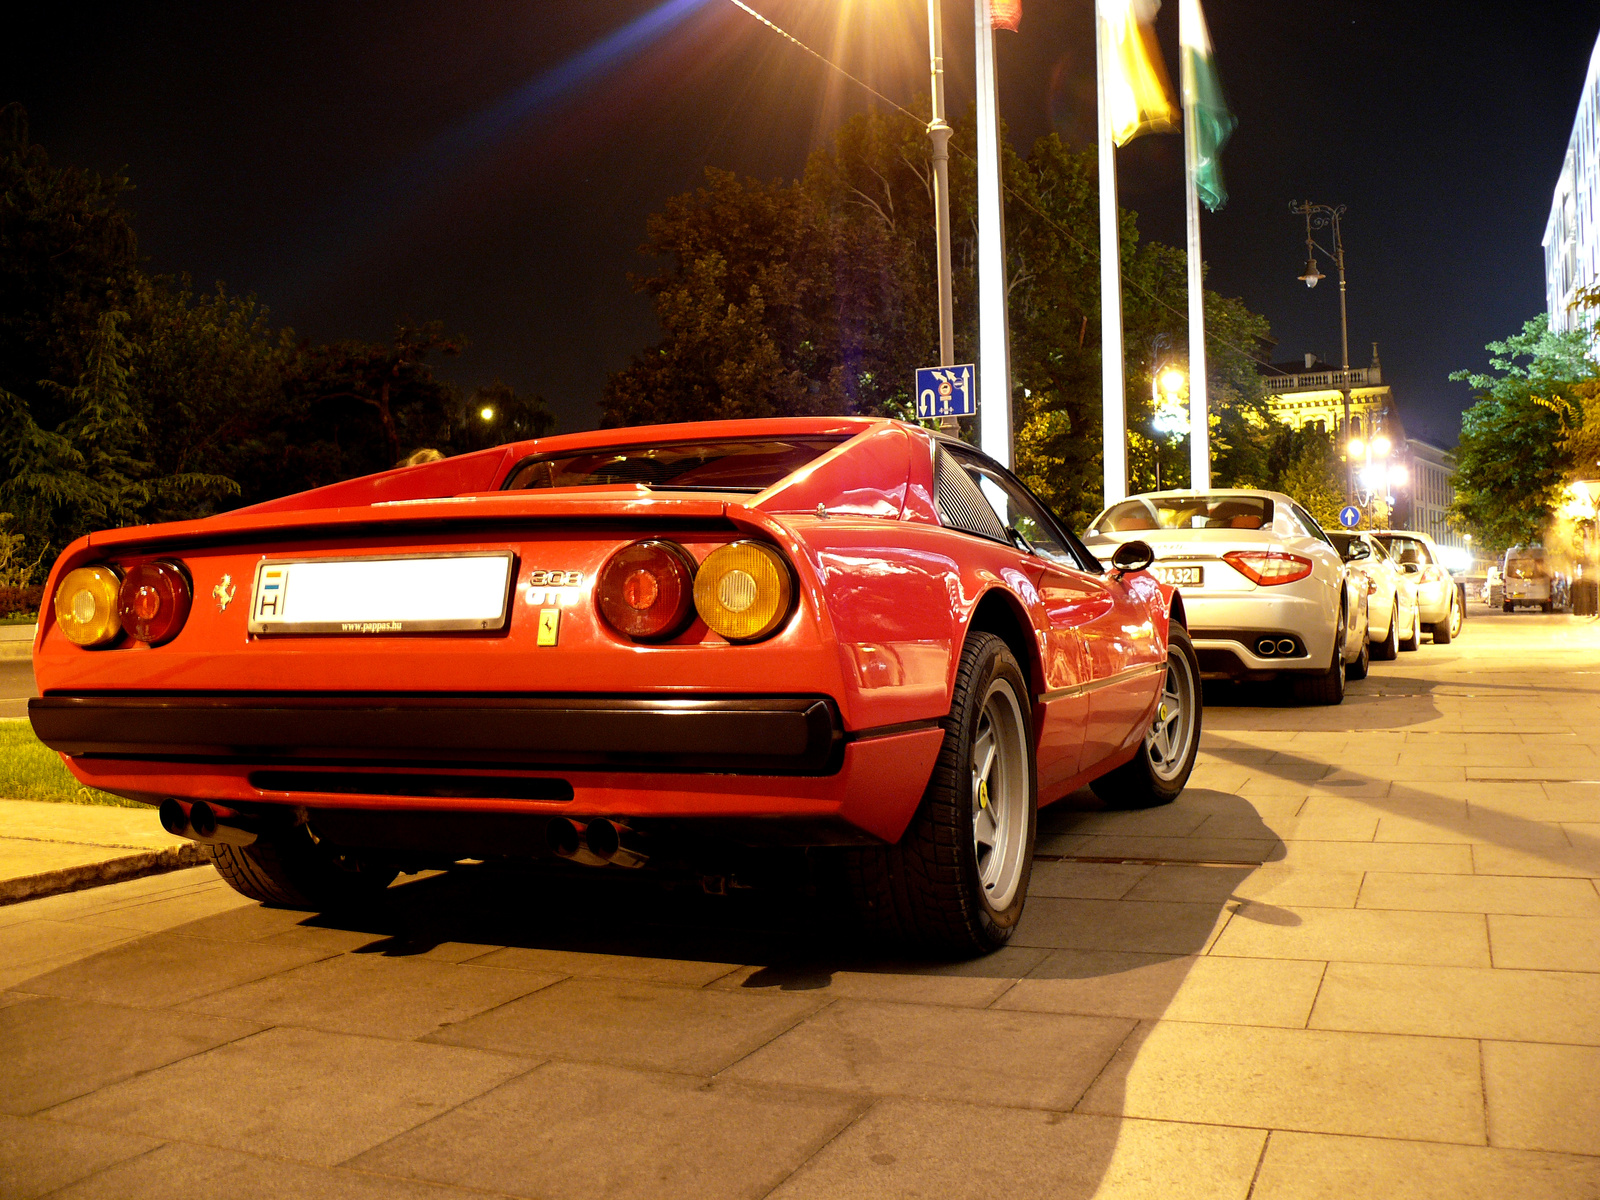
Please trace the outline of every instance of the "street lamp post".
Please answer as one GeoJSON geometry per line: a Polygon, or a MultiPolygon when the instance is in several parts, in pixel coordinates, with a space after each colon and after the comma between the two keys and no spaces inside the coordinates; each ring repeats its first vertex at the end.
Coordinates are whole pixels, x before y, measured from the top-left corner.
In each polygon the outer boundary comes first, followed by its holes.
{"type": "MultiPolygon", "coordinates": [[[[940,366],[954,366],[953,329],[953,307],[951,273],[950,201],[948,166],[951,129],[945,119],[944,68],[942,49],[942,25],[941,0],[929,0],[928,9],[931,67],[931,118],[928,127],[934,176],[934,196],[939,315],[940,366]]],[[[955,417],[944,417],[941,423],[947,428],[955,428],[958,423],[955,417]]]]}
{"type": "MultiPolygon", "coordinates": [[[[1292,201],[1290,207],[1292,213],[1305,216],[1308,259],[1305,273],[1299,278],[1311,289],[1324,277],[1317,266],[1316,251],[1320,249],[1335,261],[1339,278],[1341,325],[1341,390],[1343,398],[1343,434],[1348,438],[1352,431],[1350,373],[1346,294],[1346,278],[1340,219],[1347,209],[1342,205],[1334,206],[1292,201]],[[1331,252],[1316,242],[1312,230],[1331,227],[1333,247],[1331,252]]],[[[1346,497],[1354,498],[1353,461],[1346,455],[1346,497]]]]}
{"type": "Polygon", "coordinates": [[[1403,464],[1396,463],[1391,465],[1388,461],[1392,447],[1386,436],[1378,435],[1366,441],[1353,436],[1346,444],[1347,462],[1353,464],[1357,458],[1364,458],[1364,465],[1356,477],[1360,487],[1353,492],[1353,496],[1363,508],[1381,496],[1383,500],[1382,527],[1390,526],[1395,499],[1392,489],[1405,487],[1409,479],[1403,464]]]}

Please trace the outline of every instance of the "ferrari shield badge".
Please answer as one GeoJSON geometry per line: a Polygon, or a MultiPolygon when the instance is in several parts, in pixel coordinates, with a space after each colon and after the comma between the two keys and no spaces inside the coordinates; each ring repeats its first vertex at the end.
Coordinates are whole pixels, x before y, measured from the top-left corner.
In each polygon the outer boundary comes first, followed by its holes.
{"type": "Polygon", "coordinates": [[[218,604],[219,613],[225,611],[236,595],[236,586],[231,579],[231,575],[224,574],[218,584],[213,588],[212,593],[218,604]]]}
{"type": "Polygon", "coordinates": [[[560,608],[545,608],[540,610],[536,646],[552,646],[557,645],[561,612],[560,608]]]}

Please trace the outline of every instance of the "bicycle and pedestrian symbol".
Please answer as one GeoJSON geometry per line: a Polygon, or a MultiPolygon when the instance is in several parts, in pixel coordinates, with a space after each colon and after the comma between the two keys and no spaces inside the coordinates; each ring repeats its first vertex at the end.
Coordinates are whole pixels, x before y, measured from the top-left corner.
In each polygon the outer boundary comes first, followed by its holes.
{"type": "Polygon", "coordinates": [[[971,416],[976,414],[976,398],[974,386],[975,367],[971,364],[943,367],[919,368],[916,373],[917,418],[922,419],[934,419],[950,416],[971,416]]]}

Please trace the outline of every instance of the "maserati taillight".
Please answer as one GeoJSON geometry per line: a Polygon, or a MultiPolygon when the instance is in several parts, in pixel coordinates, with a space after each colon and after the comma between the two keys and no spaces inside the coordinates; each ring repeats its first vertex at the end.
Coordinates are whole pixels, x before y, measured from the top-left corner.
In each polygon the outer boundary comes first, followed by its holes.
{"type": "Polygon", "coordinates": [[[1285,584],[1305,578],[1312,573],[1313,564],[1310,559],[1290,553],[1277,551],[1234,551],[1223,554],[1222,558],[1251,581],[1259,585],[1268,586],[1285,584]]]}

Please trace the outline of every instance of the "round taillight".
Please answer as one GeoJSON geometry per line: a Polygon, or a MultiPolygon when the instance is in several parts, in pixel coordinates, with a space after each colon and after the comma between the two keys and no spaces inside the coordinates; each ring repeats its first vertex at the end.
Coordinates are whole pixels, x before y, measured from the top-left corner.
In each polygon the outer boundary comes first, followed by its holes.
{"type": "Polygon", "coordinates": [[[629,544],[615,553],[601,572],[597,592],[600,611],[608,624],[631,639],[643,641],[660,640],[674,636],[686,626],[694,611],[692,600],[695,571],[694,560],[685,549],[670,541],[648,540],[629,544]]]}
{"type": "Polygon", "coordinates": [[[119,614],[118,595],[121,578],[113,567],[91,566],[72,570],[62,580],[53,599],[56,622],[65,636],[75,644],[86,647],[104,646],[115,640],[121,632],[122,624],[119,614]]]}
{"type": "Polygon", "coordinates": [[[135,640],[154,646],[168,641],[176,635],[185,623],[191,607],[192,593],[187,577],[180,566],[174,562],[157,560],[133,567],[122,581],[118,598],[118,611],[122,625],[135,640]]]}
{"type": "Polygon", "coordinates": [[[734,642],[759,640],[775,632],[789,615],[793,589],[788,565],[774,548],[756,541],[737,541],[714,550],[702,564],[695,581],[694,604],[709,629],[734,642]]]}

